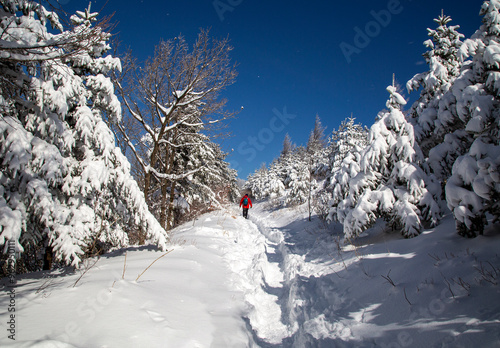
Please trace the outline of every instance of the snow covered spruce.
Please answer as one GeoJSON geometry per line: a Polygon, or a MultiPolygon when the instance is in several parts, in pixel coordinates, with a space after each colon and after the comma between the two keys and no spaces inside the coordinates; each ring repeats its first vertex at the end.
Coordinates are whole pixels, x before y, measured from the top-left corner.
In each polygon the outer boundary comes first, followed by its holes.
{"type": "Polygon", "coordinates": [[[460,234],[471,237],[481,234],[487,221],[487,214],[491,214],[496,221],[500,216],[500,105],[499,101],[500,91],[500,1],[492,0],[484,3],[481,9],[483,17],[483,24],[470,39],[466,40],[462,46],[460,52],[464,58],[471,56],[473,60],[463,64],[461,75],[455,83],[462,93],[457,96],[457,114],[464,126],[464,131],[470,136],[470,145],[463,154],[453,163],[452,174],[446,185],[446,197],[448,205],[453,212],[457,223],[457,228],[460,234]]]}
{"type": "Polygon", "coordinates": [[[443,13],[436,20],[437,29],[428,29],[429,39],[423,43],[429,50],[423,54],[430,70],[417,74],[405,84],[409,92],[421,90],[419,98],[406,113],[401,108],[407,103],[394,84],[387,88],[390,95],[386,110],[381,111],[368,132],[360,125],[355,125],[353,118],[345,120],[329,139],[329,145],[312,150],[292,146],[289,137],[285,138],[282,154],[269,168],[264,167],[248,178],[247,185],[259,198],[285,196],[290,198],[278,203],[288,205],[304,203],[308,191],[313,191],[313,208],[328,221],[339,221],[343,224],[345,235],[348,239],[356,237],[380,218],[386,219],[392,227],[400,229],[405,237],[414,237],[421,233],[424,227],[437,224],[443,215],[451,211],[455,219],[458,234],[472,238],[483,232],[485,225],[498,221],[500,214],[500,115],[499,111],[500,81],[500,0],[484,1],[480,13],[483,17],[483,24],[471,38],[464,41],[458,25],[450,26],[451,18],[443,13]]]}
{"type": "Polygon", "coordinates": [[[418,145],[414,140],[413,127],[406,120],[400,108],[407,103],[397,91],[394,85],[387,87],[390,97],[386,105],[389,110],[379,113],[378,119],[370,129],[369,138],[369,145],[365,147],[360,157],[360,172],[349,180],[349,193],[345,199],[338,204],[336,213],[338,220],[343,224],[346,238],[355,237],[374,223],[377,218],[384,216],[394,225],[401,228],[404,237],[414,237],[422,231],[422,216],[434,224],[438,221],[439,207],[428,186],[434,182],[420,167],[423,158],[418,145]]]}
{"type": "Polygon", "coordinates": [[[0,15],[1,36],[0,53],[1,92],[0,99],[0,244],[7,245],[7,241],[15,241],[18,251],[33,252],[35,246],[45,243],[53,248],[55,260],[68,264],[77,265],[96,239],[111,246],[127,246],[133,233],[139,231],[162,249],[166,248],[167,234],[149,211],[142,192],[130,173],[130,163],[115,144],[115,138],[105,121],[118,122],[121,116],[121,106],[115,94],[112,82],[106,75],[113,69],[121,70],[120,60],[104,54],[111,48],[107,42],[110,35],[103,30],[105,22],[95,25],[97,13],[91,13],[89,9],[71,16],[71,27],[64,29],[57,14],[49,11],[37,2],[16,0],[1,0],[0,15]]]}

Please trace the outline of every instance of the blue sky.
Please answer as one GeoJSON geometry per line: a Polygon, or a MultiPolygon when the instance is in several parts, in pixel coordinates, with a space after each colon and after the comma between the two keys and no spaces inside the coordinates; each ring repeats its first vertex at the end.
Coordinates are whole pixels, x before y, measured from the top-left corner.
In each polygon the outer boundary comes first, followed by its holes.
{"type": "MultiPolygon", "coordinates": [[[[279,155],[286,132],[297,145],[305,144],[313,126],[316,113],[320,116],[327,135],[352,113],[356,120],[370,127],[379,111],[384,108],[388,95],[385,89],[391,82],[393,72],[402,85],[415,74],[427,70],[422,55],[425,51],[422,42],[428,39],[426,28],[436,28],[434,20],[442,11],[453,18],[452,25],[460,25],[460,32],[469,37],[481,25],[480,8],[483,0],[458,1],[446,0],[318,1],[186,0],[182,1],[122,0],[109,0],[101,13],[107,15],[114,12],[115,31],[124,46],[130,46],[136,58],[143,59],[153,54],[154,47],[161,39],[168,40],[182,33],[191,44],[201,28],[211,28],[212,36],[219,38],[228,36],[233,47],[232,58],[239,64],[237,81],[222,94],[228,101],[228,109],[241,111],[228,127],[233,136],[223,141],[222,147],[231,153],[228,160],[244,179],[264,162],[269,163],[279,155]]],[[[79,0],[60,0],[67,12],[88,7],[88,2],[79,0]]],[[[105,5],[105,0],[94,0],[92,4],[92,11],[99,11],[105,5]]]]}

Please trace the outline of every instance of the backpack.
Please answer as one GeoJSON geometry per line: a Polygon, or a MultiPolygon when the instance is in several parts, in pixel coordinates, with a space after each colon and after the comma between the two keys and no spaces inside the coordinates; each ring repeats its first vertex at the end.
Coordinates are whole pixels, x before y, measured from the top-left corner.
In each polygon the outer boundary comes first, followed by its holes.
{"type": "Polygon", "coordinates": [[[243,201],[243,205],[246,206],[248,205],[248,199],[246,196],[243,201]]]}

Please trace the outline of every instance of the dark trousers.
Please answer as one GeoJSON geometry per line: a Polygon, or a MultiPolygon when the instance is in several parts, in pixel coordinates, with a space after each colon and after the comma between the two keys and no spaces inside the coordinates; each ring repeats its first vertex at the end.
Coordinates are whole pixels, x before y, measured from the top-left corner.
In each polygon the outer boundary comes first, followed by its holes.
{"type": "Polygon", "coordinates": [[[243,217],[247,219],[248,219],[248,210],[250,209],[246,208],[243,208],[243,217]]]}

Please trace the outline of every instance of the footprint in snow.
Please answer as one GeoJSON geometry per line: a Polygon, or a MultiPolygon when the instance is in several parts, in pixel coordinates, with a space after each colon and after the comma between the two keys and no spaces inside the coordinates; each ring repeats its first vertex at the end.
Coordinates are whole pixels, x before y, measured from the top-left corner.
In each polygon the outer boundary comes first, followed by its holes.
{"type": "Polygon", "coordinates": [[[164,321],[166,319],[161,314],[153,311],[146,310],[147,313],[153,321],[158,322],[164,321]]]}

